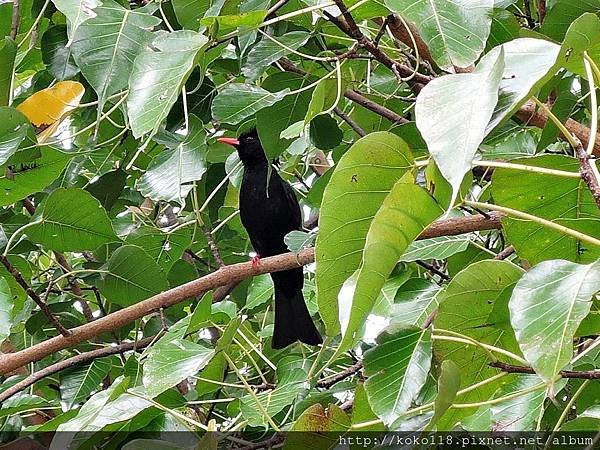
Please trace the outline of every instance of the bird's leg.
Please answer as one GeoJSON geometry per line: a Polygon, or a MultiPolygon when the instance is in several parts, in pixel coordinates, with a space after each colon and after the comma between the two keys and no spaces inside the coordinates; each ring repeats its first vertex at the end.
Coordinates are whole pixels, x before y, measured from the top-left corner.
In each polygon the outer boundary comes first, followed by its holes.
{"type": "Polygon", "coordinates": [[[257,254],[256,256],[252,257],[251,262],[252,262],[252,266],[256,269],[258,269],[260,266],[260,255],[257,254]]]}

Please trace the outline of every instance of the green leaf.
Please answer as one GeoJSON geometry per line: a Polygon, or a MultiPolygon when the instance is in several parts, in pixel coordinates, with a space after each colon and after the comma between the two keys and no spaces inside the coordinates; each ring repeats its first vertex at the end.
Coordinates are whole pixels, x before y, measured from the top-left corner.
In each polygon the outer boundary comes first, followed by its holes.
{"type": "Polygon", "coordinates": [[[21,393],[18,395],[12,396],[3,402],[0,411],[0,418],[16,415],[21,412],[26,411],[33,410],[47,406],[49,406],[49,402],[45,399],[37,395],[21,393]]]}
{"type": "Polygon", "coordinates": [[[108,373],[111,367],[111,362],[109,358],[101,358],[95,360],[88,364],[80,365],[76,367],[65,370],[60,373],[60,385],[61,401],[65,403],[67,409],[87,399],[89,394],[100,389],[103,380],[108,373]]]}
{"type": "Polygon", "coordinates": [[[70,160],[72,156],[49,147],[42,147],[40,150],[41,154],[39,158],[34,159],[33,161],[21,164],[16,164],[10,169],[11,174],[7,174],[7,168],[11,167],[10,161],[0,168],[0,207],[11,204],[43,189],[54,181],[61,173],[70,160]]]}
{"type": "Polygon", "coordinates": [[[114,232],[110,221],[105,211],[97,200],[89,192],[79,189],[68,189],[60,188],[53,191],[43,204],[43,209],[41,215],[36,224],[27,229],[27,234],[30,239],[43,245],[47,248],[57,251],[71,251],[94,250],[101,245],[119,240],[114,232]]]}
{"type": "Polygon", "coordinates": [[[239,398],[240,404],[240,411],[244,419],[248,420],[248,425],[256,427],[265,426],[269,426],[266,418],[262,411],[263,409],[271,418],[294,403],[299,394],[305,391],[304,382],[292,382],[282,386],[279,386],[272,390],[259,393],[255,395],[262,406],[262,409],[258,406],[254,396],[248,395],[239,398]]]}
{"type": "Polygon", "coordinates": [[[269,274],[263,274],[253,278],[248,291],[245,309],[251,310],[271,300],[273,293],[273,283],[269,274]]]}
{"type": "MultiPolygon", "coordinates": [[[[377,415],[373,411],[369,403],[367,394],[363,383],[358,383],[355,390],[352,411],[352,425],[360,423],[373,421],[374,419],[378,419],[377,415]]],[[[386,429],[382,423],[378,423],[366,428],[361,428],[362,431],[382,431],[386,429]]]]}
{"type": "Polygon", "coordinates": [[[296,50],[307,42],[310,36],[309,32],[301,31],[293,31],[280,36],[273,37],[278,43],[273,42],[272,40],[264,36],[261,41],[252,48],[248,54],[246,62],[242,68],[242,72],[248,82],[252,82],[258,78],[265,68],[282,57],[290,53],[289,49],[296,50]]]}
{"type": "Polygon", "coordinates": [[[0,165],[5,164],[9,159],[17,150],[23,141],[28,137],[27,144],[34,144],[33,135],[33,129],[28,119],[22,113],[11,107],[0,106],[0,165]]]}
{"type": "MultiPolygon", "coordinates": [[[[484,260],[470,265],[454,276],[444,292],[438,296],[440,304],[434,323],[434,329],[442,329],[460,333],[481,342],[500,347],[518,354],[519,350],[509,324],[508,303],[513,286],[523,274],[523,270],[508,261],[484,260]]],[[[451,359],[460,368],[461,388],[467,387],[496,375],[498,371],[488,366],[489,362],[488,356],[479,348],[461,343],[439,340],[434,342],[434,353],[438,359],[451,359]]],[[[468,403],[489,400],[500,385],[500,381],[495,381],[484,385],[461,396],[461,402],[468,403]]],[[[438,424],[438,430],[449,430],[459,421],[463,420],[475,412],[473,408],[449,410],[438,424]]]]}
{"type": "Polygon", "coordinates": [[[80,25],[73,37],[72,49],[74,58],[78,66],[87,80],[97,92],[99,101],[99,110],[102,109],[107,97],[125,89],[133,69],[134,59],[152,38],[152,34],[149,30],[160,23],[161,20],[146,13],[157,7],[152,5],[132,11],[123,7],[112,0],[103,0],[103,4],[95,9],[96,16],[87,20],[80,25]]]}
{"type": "MultiPolygon", "coordinates": [[[[66,16],[70,24],[69,28],[71,37],[73,37],[81,24],[90,19],[97,17],[97,14],[101,14],[101,11],[97,11],[97,8],[102,5],[103,2],[99,0],[53,0],[53,3],[56,8],[66,16]]],[[[109,6],[112,4],[109,2],[104,2],[109,6]]]]}
{"type": "Polygon", "coordinates": [[[339,333],[338,310],[338,294],[345,280],[359,267],[362,252],[372,218],[393,186],[412,165],[413,159],[408,147],[402,139],[390,133],[377,131],[359,140],[341,157],[324,192],[319,221],[319,234],[317,238],[315,255],[317,265],[316,284],[319,313],[325,324],[329,337],[339,333]]]}
{"type": "Polygon", "coordinates": [[[123,169],[119,169],[105,173],[96,180],[90,183],[85,189],[97,199],[108,212],[116,202],[123,191],[124,187],[125,187],[128,174],[123,169]]]}
{"type": "Polygon", "coordinates": [[[215,354],[214,350],[181,338],[173,338],[167,335],[157,342],[150,350],[144,366],[143,382],[147,393],[150,397],[154,397],[193,375],[206,366],[215,354]]]}
{"type": "Polygon", "coordinates": [[[436,62],[443,69],[448,70],[454,66],[467,67],[477,60],[484,49],[490,31],[492,11],[494,4],[493,0],[386,0],[385,4],[391,10],[398,13],[414,23],[436,62]]]}
{"type": "MultiPolygon", "coordinates": [[[[534,215],[568,227],[600,239],[600,232],[598,225],[600,214],[588,188],[582,180],[577,178],[556,177],[543,174],[506,169],[496,169],[492,179],[491,194],[497,204],[534,215]]],[[[593,261],[600,256],[600,248],[568,236],[558,231],[550,229],[535,222],[505,218],[503,222],[503,228],[508,240],[514,247],[518,255],[534,265],[541,261],[551,259],[563,259],[585,263],[593,261]]],[[[572,172],[578,172],[580,163],[574,158],[557,155],[543,155],[533,158],[519,159],[512,162],[533,166],[543,167],[572,172]]]]}
{"type": "Polygon", "coordinates": [[[122,306],[128,306],[150,297],[168,289],[168,284],[166,276],[153,259],[142,248],[132,245],[126,245],[119,248],[111,255],[106,267],[106,272],[101,279],[97,282],[97,286],[101,293],[110,301],[122,306]]]}
{"type": "Polygon", "coordinates": [[[399,288],[395,296],[390,317],[392,323],[397,323],[412,326],[422,326],[429,315],[438,305],[438,296],[442,289],[434,282],[420,278],[411,278],[399,288]]]}
{"type": "Polygon", "coordinates": [[[217,94],[212,103],[212,112],[215,119],[225,123],[236,124],[265,107],[270,106],[282,99],[290,92],[289,88],[273,93],[259,87],[248,84],[233,83],[228,85],[217,94]]]}
{"type": "Polygon", "coordinates": [[[365,389],[372,409],[383,422],[387,425],[394,423],[410,406],[425,383],[431,364],[431,333],[430,329],[423,330],[414,328],[404,329],[397,326],[392,326],[378,336],[376,346],[365,353],[363,361],[366,376],[365,389]]]}
{"type": "Polygon", "coordinates": [[[10,287],[7,281],[4,277],[0,277],[0,342],[3,342],[10,334],[13,323],[13,306],[15,299],[12,294],[10,287]]]}
{"type": "Polygon", "coordinates": [[[127,101],[128,114],[133,135],[137,138],[147,133],[155,133],[164,119],[168,116],[195,64],[200,51],[209,40],[206,36],[187,30],[182,30],[169,33],[163,32],[157,33],[151,44],[147,47],[136,57],[131,75],[129,79],[129,93],[127,101]]]}
{"type": "Polygon", "coordinates": [[[295,230],[290,232],[284,236],[284,241],[286,245],[291,252],[298,253],[303,249],[311,247],[316,237],[316,233],[308,233],[301,231],[295,230]]]}
{"type": "Polygon", "coordinates": [[[480,63],[474,73],[448,75],[435,79],[426,85],[418,95],[415,109],[417,126],[427,144],[430,152],[444,178],[450,183],[453,189],[452,205],[457,197],[464,175],[471,170],[473,158],[486,133],[486,128],[494,110],[498,97],[498,90],[504,69],[504,53],[501,51],[485,65],[480,63]]]}
{"type": "Polygon", "coordinates": [[[56,25],[49,28],[43,35],[41,41],[41,45],[42,59],[48,71],[59,81],[66,80],[72,78],[80,72],[79,68],[74,61],[71,48],[67,46],[67,27],[64,25],[56,25]]]}
{"type": "Polygon", "coordinates": [[[16,44],[9,36],[5,36],[3,41],[0,42],[0,61],[3,62],[0,68],[0,106],[7,106],[9,102],[10,92],[16,53],[16,44]]]}
{"type": "Polygon", "coordinates": [[[540,30],[544,34],[556,41],[561,41],[571,23],[584,13],[589,12],[597,13],[600,9],[600,1],[596,0],[579,0],[575,3],[568,0],[555,0],[551,5],[545,17],[544,22],[540,30]]]}
{"type": "Polygon", "coordinates": [[[451,360],[444,360],[441,365],[439,378],[438,379],[438,393],[435,400],[434,409],[434,414],[426,428],[429,429],[434,426],[450,407],[453,403],[455,399],[461,384],[460,379],[461,379],[459,367],[451,360]]]}
{"type": "Polygon", "coordinates": [[[144,196],[155,200],[176,201],[181,205],[185,205],[185,199],[193,187],[193,182],[201,179],[207,169],[206,158],[206,133],[200,120],[195,115],[190,115],[189,120],[190,127],[187,136],[181,138],[177,135],[173,135],[175,147],[162,150],[152,161],[146,171],[137,182],[136,187],[144,196]]]}
{"type": "Polygon", "coordinates": [[[189,228],[182,228],[169,232],[165,232],[153,227],[142,227],[127,237],[126,243],[138,246],[145,250],[166,274],[181,257],[186,249],[190,247],[192,238],[189,228]]]}
{"type": "Polygon", "coordinates": [[[357,337],[357,332],[368,316],[387,278],[410,243],[432,222],[442,214],[442,210],[432,197],[422,188],[413,184],[412,175],[408,174],[396,183],[373,218],[366,239],[362,260],[350,306],[343,295],[339,302],[340,320],[343,337],[339,349],[348,349],[357,337]]]}
{"type": "Polygon", "coordinates": [[[600,290],[600,260],[586,266],[566,261],[554,260],[540,263],[524,275],[514,288],[509,304],[511,322],[522,352],[536,372],[546,383],[551,384],[555,376],[566,367],[573,355],[573,338],[578,326],[590,311],[593,295],[600,290]]]}
{"type": "Polygon", "coordinates": [[[538,89],[554,75],[560,48],[557,44],[540,39],[526,38],[522,38],[513,40],[495,48],[483,57],[477,67],[490,66],[494,64],[501,51],[504,55],[504,72],[500,81],[498,99],[491,119],[486,130],[486,134],[505,120],[511,117],[518,108],[538,89]]]}
{"type": "Polygon", "coordinates": [[[600,20],[596,14],[590,12],[582,15],[571,23],[565,35],[559,58],[562,65],[566,69],[587,79],[587,74],[584,66],[583,57],[584,51],[587,51],[590,57],[596,62],[599,60],[600,52],[600,20]]]}
{"type": "Polygon", "coordinates": [[[309,104],[304,123],[307,124],[316,116],[333,105],[337,97],[338,84],[336,79],[328,78],[322,78],[319,82],[314,90],[309,104]]]}
{"type": "MultiPolygon", "coordinates": [[[[493,429],[501,432],[512,431],[532,430],[536,427],[539,416],[543,413],[546,394],[546,389],[540,389],[520,396],[516,398],[506,400],[492,405],[490,409],[493,429]]],[[[497,398],[512,394],[512,393],[534,387],[543,381],[536,375],[521,375],[504,385],[499,389],[495,396],[497,398]]]]}
{"type": "Polygon", "coordinates": [[[319,402],[307,408],[298,418],[288,433],[283,450],[290,450],[306,449],[323,450],[335,448],[340,442],[340,433],[348,430],[351,424],[350,419],[346,413],[339,407],[333,404],[329,404],[325,410],[319,402]]]}
{"type": "MultiPolygon", "coordinates": [[[[307,90],[287,96],[282,100],[271,106],[261,109],[256,115],[256,124],[260,140],[268,158],[275,158],[282,154],[291,143],[292,139],[281,139],[281,133],[291,125],[304,119],[310,99],[311,91],[307,90]]],[[[287,88],[295,90],[308,86],[311,80],[297,74],[281,72],[273,74],[265,79],[261,86],[271,92],[283,91],[287,88]]]]}
{"type": "Polygon", "coordinates": [[[457,236],[444,236],[414,241],[409,246],[406,251],[399,260],[407,262],[428,259],[445,259],[457,253],[459,253],[467,249],[470,240],[468,235],[461,235],[457,236]]]}

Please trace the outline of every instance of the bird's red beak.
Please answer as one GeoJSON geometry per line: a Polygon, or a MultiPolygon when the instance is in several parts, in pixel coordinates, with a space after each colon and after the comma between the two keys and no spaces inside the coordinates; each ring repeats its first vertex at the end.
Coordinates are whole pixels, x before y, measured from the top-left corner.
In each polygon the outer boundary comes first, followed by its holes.
{"type": "Polygon", "coordinates": [[[232,146],[236,146],[239,145],[239,141],[237,139],[233,138],[221,137],[222,138],[217,138],[217,140],[218,142],[232,146]]]}

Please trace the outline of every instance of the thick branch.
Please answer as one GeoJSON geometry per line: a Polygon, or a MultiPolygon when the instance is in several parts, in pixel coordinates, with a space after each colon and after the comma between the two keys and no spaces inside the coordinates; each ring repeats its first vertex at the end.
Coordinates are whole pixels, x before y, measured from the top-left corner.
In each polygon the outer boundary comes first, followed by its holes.
{"type": "MultiPolygon", "coordinates": [[[[223,267],[219,270],[203,277],[166,291],[133,305],[100,318],[90,323],[71,329],[71,336],[57,336],[18,352],[0,356],[0,374],[5,374],[25,365],[92,338],[102,333],[115,330],[146,315],[174,305],[186,299],[200,295],[207,291],[231,284],[259,274],[288,270],[314,262],[314,248],[308,248],[297,254],[289,253],[262,259],[259,268],[254,268],[251,262],[240,263],[223,267]]],[[[492,213],[488,216],[472,216],[435,222],[420,235],[419,239],[466,233],[478,230],[497,229],[501,227],[501,214],[492,213]]]]}
{"type": "Polygon", "coordinates": [[[18,33],[19,24],[20,20],[20,0],[13,0],[12,17],[10,36],[13,41],[15,40],[18,33]]]}
{"type": "Polygon", "coordinates": [[[31,374],[19,382],[0,393],[0,403],[44,378],[76,365],[107,356],[123,353],[128,351],[142,349],[149,345],[156,336],[152,336],[140,340],[136,342],[129,342],[114,346],[109,346],[87,352],[85,352],[51,365],[31,374]]]}
{"type": "MultiPolygon", "coordinates": [[[[503,371],[508,373],[512,373],[535,374],[535,371],[531,367],[514,365],[498,361],[488,364],[492,367],[497,368],[503,371]]],[[[600,370],[582,371],[568,371],[564,370],[560,371],[560,375],[564,378],[593,379],[600,379],[600,370]]]]}
{"type": "MultiPolygon", "coordinates": [[[[94,320],[93,314],[91,309],[84,296],[80,285],[75,277],[69,277],[68,279],[69,285],[73,294],[77,297],[82,309],[84,315],[87,321],[90,322],[94,320]]],[[[68,273],[72,271],[72,268],[68,262],[63,254],[59,252],[54,252],[57,262],[63,269],[64,271],[68,273]]]]}
{"type": "Polygon", "coordinates": [[[334,109],[334,113],[340,117],[343,120],[361,137],[362,137],[366,136],[366,132],[351,118],[346,114],[338,107],[336,106],[334,109]]]}
{"type": "Polygon", "coordinates": [[[6,256],[0,256],[0,260],[19,285],[25,290],[28,295],[38,306],[42,312],[53,325],[64,337],[69,336],[70,332],[64,327],[52,313],[45,302],[42,299],[28,284],[17,269],[12,265],[6,256]]]}
{"type": "MultiPolygon", "coordinates": [[[[531,101],[526,103],[517,111],[516,116],[525,123],[544,129],[548,118],[545,112],[540,109],[536,109],[536,104],[531,101]]],[[[584,147],[587,147],[589,140],[590,132],[589,128],[570,118],[565,121],[565,127],[581,141],[584,147]]],[[[593,154],[598,157],[600,157],[600,134],[597,134],[594,147],[593,154]]]]}
{"type": "Polygon", "coordinates": [[[395,123],[402,124],[409,122],[407,119],[401,116],[395,112],[363,96],[357,92],[353,90],[348,90],[343,93],[345,97],[366,108],[395,123]]]}

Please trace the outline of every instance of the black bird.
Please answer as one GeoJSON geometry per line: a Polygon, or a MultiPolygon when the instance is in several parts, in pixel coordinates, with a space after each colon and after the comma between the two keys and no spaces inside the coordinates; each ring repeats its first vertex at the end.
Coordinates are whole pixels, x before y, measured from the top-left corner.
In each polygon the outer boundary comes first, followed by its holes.
{"type": "MultiPolygon", "coordinates": [[[[218,141],[235,147],[244,166],[244,172],[239,197],[240,218],[244,227],[248,233],[251,243],[258,256],[252,262],[257,265],[260,258],[286,253],[288,250],[284,241],[284,236],[291,231],[301,229],[302,223],[301,210],[291,186],[280,177],[276,170],[271,169],[267,196],[267,178],[269,174],[269,162],[265,154],[255,128],[235,138],[219,138],[218,141]]],[[[275,350],[283,348],[298,340],[309,345],[316,345],[322,343],[322,339],[312,320],[305,303],[302,292],[304,280],[302,267],[285,271],[270,273],[274,284],[275,302],[275,320],[272,346],[275,350]]]]}

